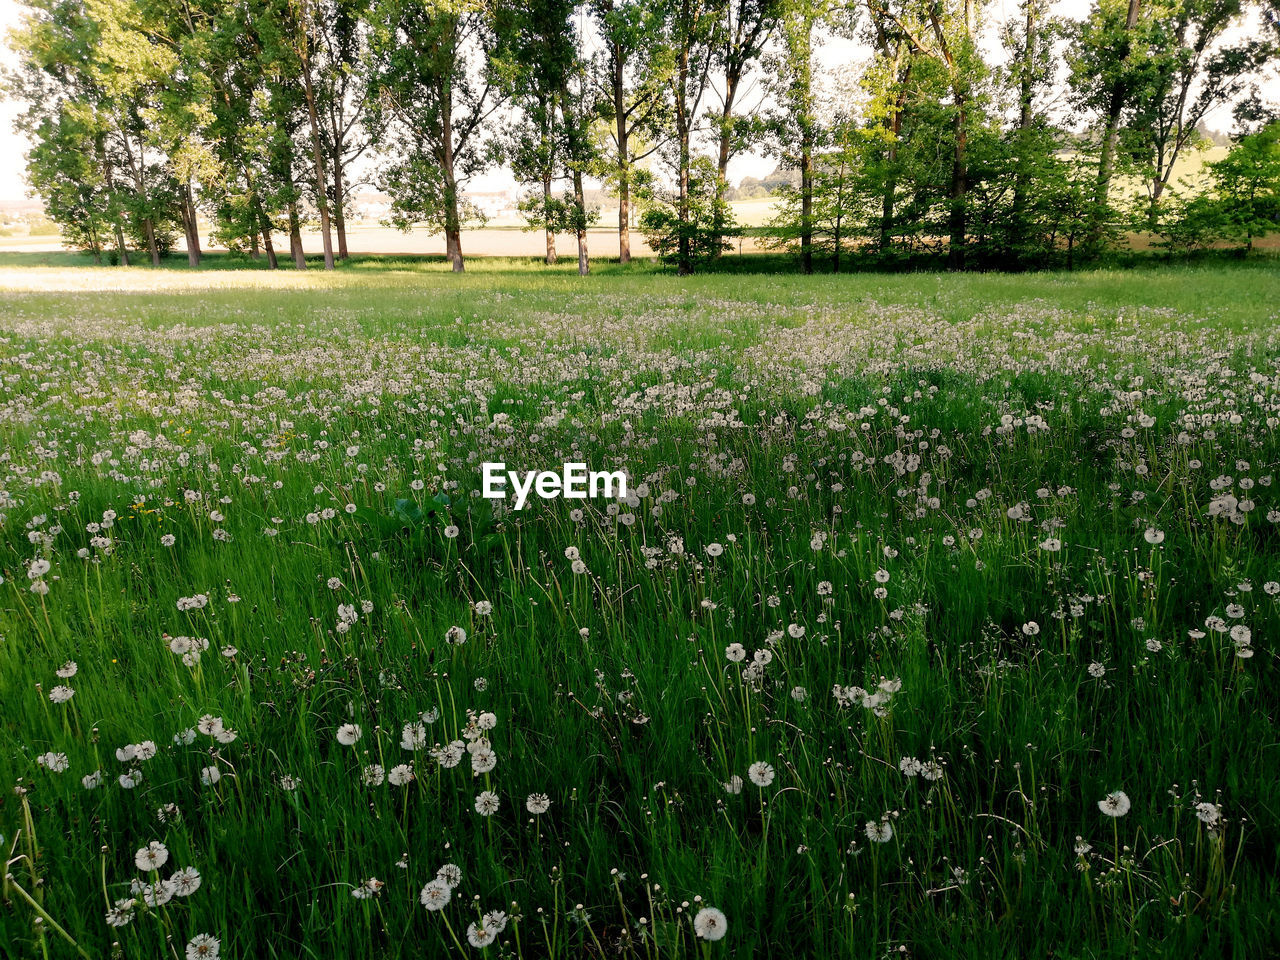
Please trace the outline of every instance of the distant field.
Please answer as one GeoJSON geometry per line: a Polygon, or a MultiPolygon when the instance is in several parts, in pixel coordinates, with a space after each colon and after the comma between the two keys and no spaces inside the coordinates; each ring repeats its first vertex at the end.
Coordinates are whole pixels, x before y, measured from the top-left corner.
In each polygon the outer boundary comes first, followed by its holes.
{"type": "Polygon", "coordinates": [[[425,260],[359,259],[334,272],[73,268],[74,255],[3,253],[0,259],[0,823],[8,867],[0,904],[0,957],[160,959],[203,934],[220,942],[220,958],[685,957],[1261,957],[1273,954],[1280,915],[1277,721],[1280,717],[1280,274],[1273,263],[1028,275],[692,276],[601,263],[592,277],[508,261],[476,261],[462,277],[425,260]],[[482,462],[524,471],[580,461],[629,476],[624,499],[495,501],[479,497],[482,462]]]}

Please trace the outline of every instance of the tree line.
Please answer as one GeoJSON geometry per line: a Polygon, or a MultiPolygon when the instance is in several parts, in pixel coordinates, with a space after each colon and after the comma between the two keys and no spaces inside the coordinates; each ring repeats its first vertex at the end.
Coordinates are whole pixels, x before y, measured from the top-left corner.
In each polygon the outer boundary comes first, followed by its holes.
{"type": "Polygon", "coordinates": [[[769,243],[792,250],[805,273],[824,261],[837,270],[857,257],[884,266],[924,255],[945,258],[951,268],[1052,265],[1097,255],[1128,229],[1146,230],[1171,249],[1256,237],[1280,228],[1280,124],[1257,83],[1277,63],[1280,0],[1096,0],[1082,20],[1053,16],[1048,0],[1025,0],[1005,24],[978,0],[27,0],[26,14],[9,38],[19,63],[4,76],[5,92],[23,104],[17,127],[29,138],[28,181],[70,243],[124,265],[140,250],[156,264],[181,234],[191,265],[201,262],[200,216],[212,223],[215,242],[280,266],[275,238],[288,236],[292,265],[306,269],[301,226],[318,222],[326,269],[348,256],[346,221],[354,190],[372,184],[390,197],[389,223],[441,232],[454,270],[463,271],[462,227],[481,217],[462,191],[469,177],[505,163],[523,186],[521,208],[531,227],[545,232],[547,263],[557,261],[556,235],[575,237],[580,273],[589,271],[588,228],[599,214],[586,203],[584,181],[599,180],[617,199],[620,258],[630,261],[633,216],[652,248],[684,274],[721,255],[741,232],[726,197],[728,164],[744,150],[766,152],[797,173],[766,232],[769,243]],[[1199,145],[1205,119],[1228,109],[1235,115],[1236,143],[1193,189],[1173,179],[1176,165],[1199,145]],[[871,55],[858,64],[824,68],[820,48],[840,37],[862,41],[871,55]],[[988,36],[999,36],[1001,55],[983,49],[988,36]]]}

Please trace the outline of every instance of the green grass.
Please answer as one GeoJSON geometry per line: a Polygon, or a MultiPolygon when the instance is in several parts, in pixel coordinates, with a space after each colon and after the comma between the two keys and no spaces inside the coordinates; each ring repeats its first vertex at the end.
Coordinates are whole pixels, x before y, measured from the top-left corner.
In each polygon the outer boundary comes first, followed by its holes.
{"type": "Polygon", "coordinates": [[[509,914],[488,954],[512,956],[1166,957],[1266,955],[1280,926],[1276,639],[1280,638],[1280,272],[1267,262],[1012,276],[719,274],[680,279],[650,267],[601,264],[588,279],[518,261],[480,261],[458,278],[433,261],[362,258],[329,275],[238,269],[70,269],[72,256],[0,254],[0,787],[0,832],[9,865],[0,911],[0,956],[180,958],[193,936],[211,934],[229,958],[411,957],[474,954],[465,931],[490,910],[509,914]],[[536,500],[519,514],[475,496],[486,459],[529,470],[577,460],[630,474],[633,498],[620,504],[536,500]],[[199,870],[200,888],[106,925],[108,907],[182,866],[199,870]],[[497,766],[441,765],[428,748],[488,736],[497,766]],[[447,907],[430,913],[418,895],[445,862],[463,873],[447,907]],[[691,918],[705,905],[725,912],[725,939],[699,940],[691,918]],[[414,764],[407,785],[363,783],[364,768],[414,764]],[[169,850],[159,874],[141,872],[133,854],[153,840],[169,850]],[[424,750],[401,748],[402,728],[427,714],[424,750]],[[1105,817],[1098,802],[1121,789],[1133,805],[1123,817],[1105,817]],[[214,717],[236,737],[179,736],[214,717]],[[169,644],[185,636],[209,647],[188,663],[169,644]],[[117,749],[148,741],[154,757],[117,760],[117,749]],[[483,790],[499,797],[495,815],[475,811],[483,790]],[[385,884],[368,900],[351,893],[374,876],[385,884]],[[763,788],[747,774],[761,760],[773,768],[763,788]],[[525,809],[531,793],[550,797],[543,815],[525,809]],[[348,722],[363,732],[354,746],[337,740],[348,722]]]}

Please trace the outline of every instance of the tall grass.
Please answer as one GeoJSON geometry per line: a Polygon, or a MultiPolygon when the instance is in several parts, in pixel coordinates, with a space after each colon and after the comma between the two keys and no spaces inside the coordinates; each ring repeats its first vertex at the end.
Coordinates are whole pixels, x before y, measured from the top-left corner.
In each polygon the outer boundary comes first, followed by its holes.
{"type": "Polygon", "coordinates": [[[1280,634],[1280,509],[1273,482],[1280,446],[1280,278],[1252,267],[1042,276],[673,277],[605,271],[588,279],[504,264],[457,279],[413,264],[362,262],[331,276],[275,277],[259,272],[1,271],[0,430],[4,446],[0,536],[0,833],[8,862],[0,924],[4,956],[150,958],[220,954],[224,957],[621,956],[1260,956],[1273,949],[1280,920],[1276,641],[1280,634]],[[537,470],[575,459],[630,475],[627,501],[535,501],[523,512],[477,497],[484,460],[537,470]],[[420,898],[445,863],[461,869],[442,910],[420,898]],[[168,852],[157,871],[134,857],[155,840],[168,852]],[[185,867],[199,871],[194,891],[166,884],[185,867]]]}

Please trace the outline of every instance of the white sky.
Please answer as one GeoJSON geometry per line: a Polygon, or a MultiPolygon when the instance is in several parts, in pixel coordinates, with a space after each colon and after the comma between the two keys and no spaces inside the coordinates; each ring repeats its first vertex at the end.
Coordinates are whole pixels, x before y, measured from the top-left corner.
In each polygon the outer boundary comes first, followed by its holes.
{"type": "MultiPolygon", "coordinates": [[[[27,192],[24,176],[24,155],[28,147],[26,140],[12,131],[12,122],[18,111],[18,104],[0,100],[0,202],[24,199],[27,192]]],[[[819,55],[824,64],[834,67],[856,62],[866,57],[867,51],[854,41],[832,38],[820,49],[819,55]]],[[[729,168],[730,180],[734,182],[745,176],[761,176],[773,170],[777,163],[774,159],[751,154],[736,157],[729,168]]],[[[993,28],[1018,14],[1018,0],[993,0],[985,6],[985,18],[989,28],[993,28]]],[[[503,170],[472,178],[470,189],[483,191],[508,189],[513,183],[511,175],[503,170]]],[[[17,0],[0,0],[0,35],[7,35],[9,29],[19,21],[21,7],[17,0]]],[[[1090,8],[1090,0],[1056,0],[1052,11],[1057,15],[1081,19],[1090,8]]],[[[1262,87],[1271,100],[1280,100],[1280,76],[1273,67],[1262,87]]],[[[988,29],[987,52],[993,62],[1002,59],[995,29],[988,29]]],[[[1209,118],[1210,127],[1226,130],[1230,128],[1230,110],[1224,110],[1209,118]]],[[[6,44],[0,44],[0,63],[13,64],[13,55],[6,44]]]]}

